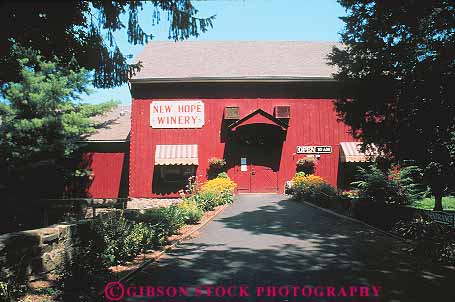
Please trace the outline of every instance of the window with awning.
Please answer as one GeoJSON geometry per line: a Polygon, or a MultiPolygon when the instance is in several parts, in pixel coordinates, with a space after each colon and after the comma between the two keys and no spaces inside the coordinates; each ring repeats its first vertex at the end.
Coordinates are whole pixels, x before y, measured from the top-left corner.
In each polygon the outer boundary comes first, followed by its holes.
{"type": "Polygon", "coordinates": [[[361,151],[361,143],[357,142],[340,142],[340,158],[341,162],[367,162],[373,160],[378,154],[374,146],[369,150],[365,153],[361,151]]]}
{"type": "Polygon", "coordinates": [[[190,145],[157,145],[155,153],[155,165],[198,165],[198,145],[194,144],[190,145]]]}

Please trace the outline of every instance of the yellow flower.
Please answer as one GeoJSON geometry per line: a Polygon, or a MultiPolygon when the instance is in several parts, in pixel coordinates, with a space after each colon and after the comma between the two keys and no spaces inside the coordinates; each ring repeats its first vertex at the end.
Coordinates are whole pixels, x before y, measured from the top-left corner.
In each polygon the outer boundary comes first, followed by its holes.
{"type": "Polygon", "coordinates": [[[292,181],[293,187],[306,187],[317,186],[325,183],[324,179],[322,177],[311,174],[307,175],[300,174],[296,174],[293,178],[292,181]]]}
{"type": "Polygon", "coordinates": [[[237,186],[235,182],[234,182],[228,178],[214,178],[216,179],[209,180],[202,185],[201,190],[202,192],[206,192],[209,191],[215,193],[219,193],[224,191],[233,192],[237,186]]]}
{"type": "Polygon", "coordinates": [[[182,209],[187,211],[192,210],[193,210],[197,209],[197,205],[196,202],[189,200],[185,200],[178,204],[178,207],[182,209]]]}

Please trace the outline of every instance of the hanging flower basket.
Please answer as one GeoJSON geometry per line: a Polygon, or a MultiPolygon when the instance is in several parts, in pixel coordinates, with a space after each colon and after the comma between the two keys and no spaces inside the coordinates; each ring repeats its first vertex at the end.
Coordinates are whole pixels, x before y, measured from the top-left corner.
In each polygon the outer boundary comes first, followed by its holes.
{"type": "Polygon", "coordinates": [[[219,173],[226,172],[225,170],[226,162],[224,159],[216,158],[217,157],[213,157],[208,160],[209,166],[207,173],[207,177],[208,179],[212,179],[216,178],[219,173]]]}
{"type": "Polygon", "coordinates": [[[214,169],[219,170],[224,168],[226,164],[226,161],[223,159],[218,158],[214,157],[213,157],[209,159],[208,164],[209,162],[209,167],[210,169],[214,169]]]}
{"type": "Polygon", "coordinates": [[[315,170],[316,161],[315,158],[311,157],[304,157],[306,158],[299,159],[296,163],[296,171],[299,172],[303,172],[308,175],[309,174],[314,174],[315,170]]]}

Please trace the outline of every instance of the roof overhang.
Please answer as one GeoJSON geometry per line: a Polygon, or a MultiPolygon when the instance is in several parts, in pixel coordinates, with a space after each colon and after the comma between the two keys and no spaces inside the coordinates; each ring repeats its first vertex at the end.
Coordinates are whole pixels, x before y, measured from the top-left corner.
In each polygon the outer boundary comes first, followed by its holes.
{"type": "Polygon", "coordinates": [[[122,140],[83,140],[76,142],[81,144],[84,143],[125,143],[129,142],[129,139],[126,139],[122,140]]]}
{"type": "Polygon", "coordinates": [[[261,109],[258,109],[253,112],[247,115],[241,119],[228,126],[231,131],[235,131],[239,127],[248,125],[259,124],[267,124],[279,127],[284,131],[288,129],[288,124],[276,118],[270,114],[266,112],[261,109]]]}
{"type": "Polygon", "coordinates": [[[301,82],[337,82],[334,78],[330,77],[299,77],[277,76],[271,76],[269,77],[231,77],[227,78],[223,77],[196,77],[174,78],[134,78],[129,80],[131,84],[174,83],[272,83],[301,82]]]}

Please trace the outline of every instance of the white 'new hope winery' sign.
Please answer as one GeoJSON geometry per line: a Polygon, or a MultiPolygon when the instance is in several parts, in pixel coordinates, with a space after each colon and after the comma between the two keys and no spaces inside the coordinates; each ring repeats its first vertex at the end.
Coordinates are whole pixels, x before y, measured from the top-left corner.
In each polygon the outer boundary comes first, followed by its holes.
{"type": "Polygon", "coordinates": [[[153,101],[150,105],[150,124],[152,128],[202,128],[204,124],[204,103],[199,100],[189,100],[187,101],[153,101]]]}

